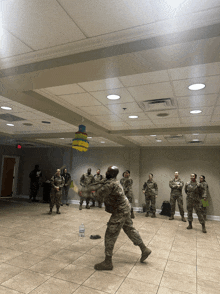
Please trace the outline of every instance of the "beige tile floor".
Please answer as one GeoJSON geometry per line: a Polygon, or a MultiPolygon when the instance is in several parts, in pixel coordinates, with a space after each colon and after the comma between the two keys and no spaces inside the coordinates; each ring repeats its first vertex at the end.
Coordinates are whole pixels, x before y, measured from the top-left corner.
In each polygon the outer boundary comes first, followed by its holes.
{"type": "Polygon", "coordinates": [[[104,236],[107,222],[110,215],[102,209],[96,207],[89,210],[84,209],[80,212],[77,205],[61,206],[61,215],[54,214],[48,215],[48,204],[38,203],[30,203],[16,199],[10,201],[1,199],[0,204],[0,294],[17,294],[21,293],[44,294],[102,294],[106,293],[129,294],[220,294],[220,222],[210,221],[206,223],[208,234],[203,234],[197,219],[193,223],[193,230],[186,230],[187,224],[182,222],[178,216],[174,221],[169,221],[167,217],[158,215],[156,219],[146,218],[143,213],[135,213],[134,226],[140,233],[145,243],[153,251],[145,263],[140,263],[140,249],[132,244],[123,231],[120,234],[115,246],[113,260],[114,270],[102,272],[94,270],[94,264],[100,262],[104,259],[104,236]],[[82,239],[78,239],[78,230],[81,223],[85,223],[86,237],[82,239]],[[92,240],[88,237],[98,234],[103,238],[96,240],[92,240]]]}

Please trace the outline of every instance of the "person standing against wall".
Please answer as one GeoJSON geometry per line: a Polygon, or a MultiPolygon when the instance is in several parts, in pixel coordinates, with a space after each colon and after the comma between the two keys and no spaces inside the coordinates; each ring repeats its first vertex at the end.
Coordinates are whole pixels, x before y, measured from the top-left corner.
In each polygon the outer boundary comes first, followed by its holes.
{"type": "Polygon", "coordinates": [[[135,216],[133,210],[132,204],[133,200],[133,193],[132,189],[133,181],[130,177],[130,172],[131,171],[127,170],[123,173],[123,177],[120,181],[121,184],[124,190],[125,194],[129,201],[131,206],[131,218],[133,218],[134,220],[135,216]]]}
{"type": "MultiPolygon", "coordinates": [[[[80,179],[80,185],[81,185],[83,189],[82,189],[83,191],[85,187],[91,183],[94,183],[95,181],[93,175],[91,173],[91,168],[88,168],[87,173],[83,174],[80,179]]],[[[79,210],[82,210],[82,205],[84,200],[86,200],[86,208],[89,209],[90,209],[90,204],[89,206],[90,199],[93,199],[93,196],[91,191],[85,198],[82,191],[79,192],[80,198],[80,203],[79,210]]]]}
{"type": "Polygon", "coordinates": [[[149,179],[144,183],[143,188],[142,190],[145,195],[146,208],[146,212],[145,216],[148,217],[149,217],[150,209],[150,203],[151,201],[152,211],[152,216],[150,217],[155,218],[156,216],[156,200],[158,193],[158,187],[157,183],[153,180],[153,175],[151,172],[149,175],[149,179]]]}
{"type": "Polygon", "coordinates": [[[35,169],[29,174],[30,182],[30,189],[29,200],[32,200],[34,202],[38,202],[38,200],[36,200],[36,198],[39,188],[39,181],[42,176],[42,173],[39,168],[39,165],[35,165],[35,169]]]}
{"type": "Polygon", "coordinates": [[[206,220],[207,212],[208,200],[209,194],[209,190],[208,185],[205,179],[205,177],[206,176],[202,175],[200,177],[200,183],[202,186],[204,190],[202,205],[202,211],[205,222],[206,220]]]}
{"type": "Polygon", "coordinates": [[[175,176],[173,180],[169,181],[169,186],[171,189],[170,199],[171,211],[171,215],[169,219],[169,220],[173,220],[174,218],[176,201],[177,201],[181,217],[183,222],[186,222],[186,220],[184,216],[183,201],[182,188],[183,190],[184,182],[179,178],[179,174],[177,170],[175,173],[175,176]]]}
{"type": "Polygon", "coordinates": [[[65,183],[63,187],[63,193],[62,202],[61,206],[63,206],[63,204],[67,204],[65,205],[69,206],[68,199],[68,194],[71,182],[71,176],[67,171],[67,169],[64,169],[64,171],[62,175],[64,177],[65,181],[65,183]]]}
{"type": "Polygon", "coordinates": [[[52,210],[54,205],[56,205],[57,210],[56,213],[59,214],[60,214],[59,207],[60,209],[62,194],[62,189],[65,183],[65,180],[63,176],[61,176],[60,171],[60,169],[57,169],[56,173],[51,179],[51,185],[50,206],[50,210],[49,214],[52,214],[52,210]]]}
{"type": "MultiPolygon", "coordinates": [[[[103,198],[99,190],[98,190],[94,192],[94,197],[96,198],[92,200],[93,204],[92,206],[95,207],[95,200],[99,201],[98,202],[98,207],[100,208],[102,207],[103,199],[103,198]]],[[[101,181],[103,178],[104,177],[100,174],[101,170],[99,168],[96,172],[96,174],[94,176],[94,181],[97,182],[101,181]]]]}

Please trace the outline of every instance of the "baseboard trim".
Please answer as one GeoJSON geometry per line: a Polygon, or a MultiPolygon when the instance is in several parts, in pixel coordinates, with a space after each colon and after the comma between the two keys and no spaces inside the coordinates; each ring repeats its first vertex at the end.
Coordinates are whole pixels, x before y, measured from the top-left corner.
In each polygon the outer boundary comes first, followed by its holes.
{"type": "MultiPolygon", "coordinates": [[[[216,221],[220,221],[220,216],[208,215],[207,214],[207,219],[210,220],[216,221]]],[[[143,207],[133,207],[133,209],[134,211],[139,213],[143,213],[143,207]]],[[[74,204],[79,205],[79,200],[70,200],[68,201],[70,204],[74,204]]],[[[19,195],[15,196],[18,198],[22,198],[29,199],[29,196],[27,195],[19,195]]],[[[161,211],[161,209],[156,209],[156,214],[159,214],[161,211]]],[[[176,211],[175,214],[175,216],[180,216],[180,215],[179,211],[176,211]]],[[[197,219],[198,218],[196,214],[194,212],[193,214],[193,218],[197,219]]],[[[187,219],[187,214],[185,211],[184,215],[187,219]]],[[[37,196],[37,200],[42,200],[42,198],[38,198],[37,196]]],[[[102,204],[102,207],[104,207],[104,204],[102,204]]]]}

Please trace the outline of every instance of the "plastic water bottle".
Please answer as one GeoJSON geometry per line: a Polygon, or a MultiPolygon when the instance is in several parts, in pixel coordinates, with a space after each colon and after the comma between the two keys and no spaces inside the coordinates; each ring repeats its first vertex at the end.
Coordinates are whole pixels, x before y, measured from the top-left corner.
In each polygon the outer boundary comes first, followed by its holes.
{"type": "Polygon", "coordinates": [[[79,226],[79,238],[81,238],[85,237],[85,227],[83,223],[79,226]]]}

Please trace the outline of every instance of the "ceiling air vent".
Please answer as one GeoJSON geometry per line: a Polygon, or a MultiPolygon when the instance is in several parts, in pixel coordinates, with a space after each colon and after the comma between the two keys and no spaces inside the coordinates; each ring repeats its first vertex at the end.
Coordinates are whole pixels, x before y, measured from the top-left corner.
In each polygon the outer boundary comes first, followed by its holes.
{"type": "Polygon", "coordinates": [[[167,110],[175,108],[173,101],[171,98],[163,98],[159,99],[147,100],[139,102],[139,106],[146,112],[147,111],[156,111],[167,110]]]}
{"type": "Polygon", "coordinates": [[[204,142],[197,140],[199,141],[195,141],[191,140],[193,141],[189,141],[186,143],[193,144],[198,143],[196,144],[200,143],[200,144],[204,142]]]}

